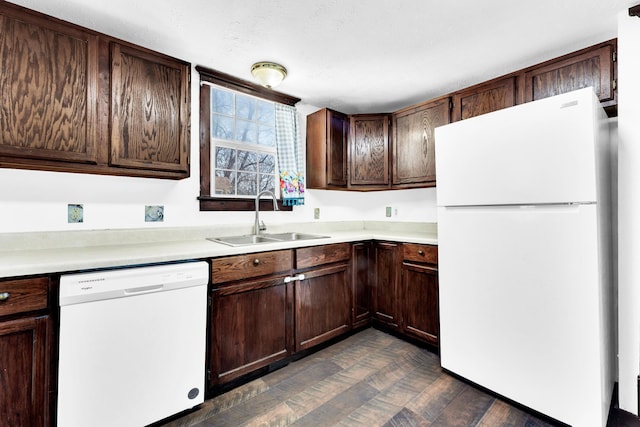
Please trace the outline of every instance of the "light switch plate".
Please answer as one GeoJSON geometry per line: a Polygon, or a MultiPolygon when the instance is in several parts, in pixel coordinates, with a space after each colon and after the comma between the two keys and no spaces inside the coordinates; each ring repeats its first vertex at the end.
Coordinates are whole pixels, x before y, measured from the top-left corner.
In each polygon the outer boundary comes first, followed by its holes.
{"type": "Polygon", "coordinates": [[[386,217],[391,217],[392,215],[392,207],[386,207],[386,217]]]}

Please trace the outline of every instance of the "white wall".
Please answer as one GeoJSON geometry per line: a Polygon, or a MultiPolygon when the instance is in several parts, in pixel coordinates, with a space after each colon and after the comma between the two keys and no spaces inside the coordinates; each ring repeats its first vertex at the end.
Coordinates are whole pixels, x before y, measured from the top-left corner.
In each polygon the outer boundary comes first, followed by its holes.
{"type": "MultiPolygon", "coordinates": [[[[0,168],[0,232],[12,232],[113,229],[151,227],[199,226],[223,224],[252,224],[253,212],[200,212],[197,197],[199,193],[199,148],[198,133],[199,92],[197,83],[192,85],[191,160],[192,169],[190,178],[178,181],[172,180],[108,176],[8,169],[0,168]],[[165,205],[164,223],[144,223],[144,205],[165,205]],[[67,224],[67,204],[84,204],[84,223],[67,224]]],[[[306,206],[295,207],[293,212],[264,212],[261,216],[266,223],[306,222],[313,221],[313,208],[320,208],[320,221],[355,220],[435,221],[435,189],[408,190],[365,193],[307,190],[306,206]],[[385,205],[397,209],[397,215],[390,218],[385,218],[385,205]]],[[[305,116],[319,107],[298,104],[301,121],[302,141],[305,140],[305,116]]],[[[197,72],[193,69],[193,81],[198,82],[197,72]]]]}
{"type": "Polygon", "coordinates": [[[637,398],[637,378],[640,371],[640,229],[640,133],[640,78],[640,54],[640,19],[628,16],[627,9],[620,12],[618,22],[618,76],[619,80],[618,89],[619,104],[618,109],[618,257],[618,340],[619,390],[620,408],[638,415],[637,398]]]}

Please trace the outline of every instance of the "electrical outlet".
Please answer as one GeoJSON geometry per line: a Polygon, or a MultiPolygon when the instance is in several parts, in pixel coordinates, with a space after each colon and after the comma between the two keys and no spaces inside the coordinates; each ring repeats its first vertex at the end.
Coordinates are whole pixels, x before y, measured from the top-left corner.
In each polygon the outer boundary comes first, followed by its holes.
{"type": "Polygon", "coordinates": [[[81,204],[68,204],[68,223],[83,223],[83,205],[81,204]]]}
{"type": "Polygon", "coordinates": [[[386,217],[391,217],[392,215],[392,207],[386,207],[386,217]]]}
{"type": "Polygon", "coordinates": [[[318,208],[314,208],[314,219],[318,220],[319,218],[320,220],[320,209],[318,208]]]}

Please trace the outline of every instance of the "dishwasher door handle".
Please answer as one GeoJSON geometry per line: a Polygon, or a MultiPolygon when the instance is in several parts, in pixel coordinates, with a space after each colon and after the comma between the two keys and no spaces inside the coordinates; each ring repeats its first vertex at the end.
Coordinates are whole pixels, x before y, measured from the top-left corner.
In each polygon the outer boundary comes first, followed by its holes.
{"type": "Polygon", "coordinates": [[[125,295],[132,295],[146,293],[150,293],[160,291],[164,289],[164,285],[160,284],[162,285],[156,285],[148,286],[133,288],[125,289],[124,291],[125,295]]]}

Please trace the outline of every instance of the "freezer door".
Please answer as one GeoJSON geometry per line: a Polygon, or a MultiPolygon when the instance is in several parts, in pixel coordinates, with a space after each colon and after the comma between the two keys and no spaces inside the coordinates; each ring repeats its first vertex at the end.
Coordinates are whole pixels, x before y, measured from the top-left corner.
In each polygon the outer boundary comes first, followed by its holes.
{"type": "Polygon", "coordinates": [[[504,207],[469,208],[461,207],[438,207],[441,362],[444,368],[524,405],[568,424],[578,426],[595,426],[605,422],[613,384],[611,345],[606,343],[613,333],[606,314],[612,292],[606,288],[606,269],[599,261],[599,255],[595,204],[578,206],[504,207]]]}
{"type": "Polygon", "coordinates": [[[581,90],[509,108],[437,128],[435,132],[437,184],[437,201],[439,206],[587,202],[596,200],[596,161],[595,157],[599,123],[593,116],[600,115],[599,106],[591,88],[581,90]]]}

